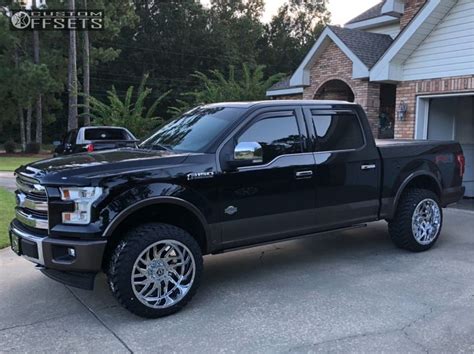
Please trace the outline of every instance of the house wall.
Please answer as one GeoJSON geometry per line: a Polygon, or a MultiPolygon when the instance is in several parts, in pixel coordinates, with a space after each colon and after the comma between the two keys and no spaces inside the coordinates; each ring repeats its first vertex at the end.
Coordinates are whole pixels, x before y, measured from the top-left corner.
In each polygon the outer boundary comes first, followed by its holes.
{"type": "Polygon", "coordinates": [[[408,110],[404,121],[396,120],[395,125],[395,139],[413,139],[415,135],[416,103],[417,96],[429,94],[442,94],[453,93],[474,92],[474,73],[473,75],[447,78],[423,80],[418,80],[402,82],[398,84],[397,89],[396,106],[397,110],[403,100],[408,106],[408,110]]]}
{"type": "Polygon", "coordinates": [[[404,64],[403,75],[403,80],[413,80],[474,74],[474,47],[473,43],[474,33],[474,1],[470,0],[459,0],[446,16],[435,28],[404,64]]]}
{"type": "Polygon", "coordinates": [[[373,33],[376,33],[389,35],[393,38],[395,38],[400,32],[400,26],[399,22],[394,24],[390,24],[390,25],[383,26],[367,29],[365,31],[373,33]]]}
{"type": "Polygon", "coordinates": [[[273,96],[272,99],[275,100],[299,100],[303,99],[303,95],[301,94],[295,94],[293,95],[289,95],[273,96]]]}
{"type": "Polygon", "coordinates": [[[324,52],[315,62],[310,71],[310,85],[304,89],[303,99],[314,99],[315,95],[322,86],[327,82],[335,79],[344,81],[353,91],[355,98],[355,102],[359,104],[365,109],[375,137],[378,136],[380,100],[380,84],[370,82],[367,80],[352,79],[353,63],[337,46],[334,42],[331,42],[324,52]]]}
{"type": "Polygon", "coordinates": [[[400,25],[402,31],[416,15],[426,2],[428,0],[406,0],[405,5],[405,10],[403,15],[401,18],[400,25]]]}

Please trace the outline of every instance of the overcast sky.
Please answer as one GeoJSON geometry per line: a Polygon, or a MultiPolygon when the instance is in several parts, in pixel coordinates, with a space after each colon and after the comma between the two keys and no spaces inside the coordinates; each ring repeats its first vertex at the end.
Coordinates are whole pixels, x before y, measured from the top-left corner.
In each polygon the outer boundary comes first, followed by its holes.
{"type": "MultiPolygon", "coordinates": [[[[381,0],[329,0],[329,9],[332,15],[332,24],[338,25],[342,25],[379,2],[381,0]]],[[[284,0],[266,0],[266,9],[263,19],[267,23],[276,12],[278,8],[286,1],[284,0]]],[[[200,0],[204,4],[208,4],[210,0],[200,0]]]]}

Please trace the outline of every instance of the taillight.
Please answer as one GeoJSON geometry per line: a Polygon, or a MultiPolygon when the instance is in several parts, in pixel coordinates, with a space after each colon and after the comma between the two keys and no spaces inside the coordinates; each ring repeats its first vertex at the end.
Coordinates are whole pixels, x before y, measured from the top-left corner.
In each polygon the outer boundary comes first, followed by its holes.
{"type": "Polygon", "coordinates": [[[89,144],[86,146],[86,150],[89,152],[93,152],[94,150],[94,146],[93,144],[89,144]]]}
{"type": "Polygon", "coordinates": [[[456,156],[456,157],[459,167],[460,173],[460,177],[463,177],[465,172],[465,158],[463,154],[461,153],[456,156]]]}

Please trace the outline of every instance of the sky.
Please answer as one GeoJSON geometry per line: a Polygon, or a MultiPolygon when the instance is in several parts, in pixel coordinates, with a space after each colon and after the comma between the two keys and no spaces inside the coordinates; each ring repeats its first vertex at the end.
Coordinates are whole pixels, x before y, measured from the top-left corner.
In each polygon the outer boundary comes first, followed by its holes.
{"type": "MultiPolygon", "coordinates": [[[[363,12],[381,1],[382,0],[329,0],[329,9],[332,15],[332,24],[337,25],[342,25],[363,12]]],[[[276,13],[278,9],[286,0],[266,0],[266,8],[263,17],[263,22],[269,22],[272,16],[276,13]]],[[[204,4],[208,4],[209,0],[200,0],[204,4]]]]}

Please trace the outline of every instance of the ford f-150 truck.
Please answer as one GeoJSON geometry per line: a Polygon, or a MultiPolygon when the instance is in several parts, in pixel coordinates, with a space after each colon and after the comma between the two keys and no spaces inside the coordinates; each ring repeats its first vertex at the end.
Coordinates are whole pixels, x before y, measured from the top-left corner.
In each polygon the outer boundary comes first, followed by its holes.
{"type": "Polygon", "coordinates": [[[442,208],[463,197],[464,157],[459,143],[448,141],[375,141],[365,113],[359,105],[338,101],[311,101],[299,100],[214,104],[197,107],[158,130],[136,148],[126,148],[65,156],[32,163],[17,170],[16,215],[10,226],[11,246],[16,253],[33,262],[47,276],[72,286],[92,289],[96,273],[106,272],[111,290],[120,303],[135,314],[145,317],[158,317],[178,311],[193,297],[199,285],[203,268],[203,256],[260,244],[358,226],[378,220],[386,220],[391,237],[396,246],[415,252],[425,251],[434,245],[440,235],[443,219],[442,208]]]}

